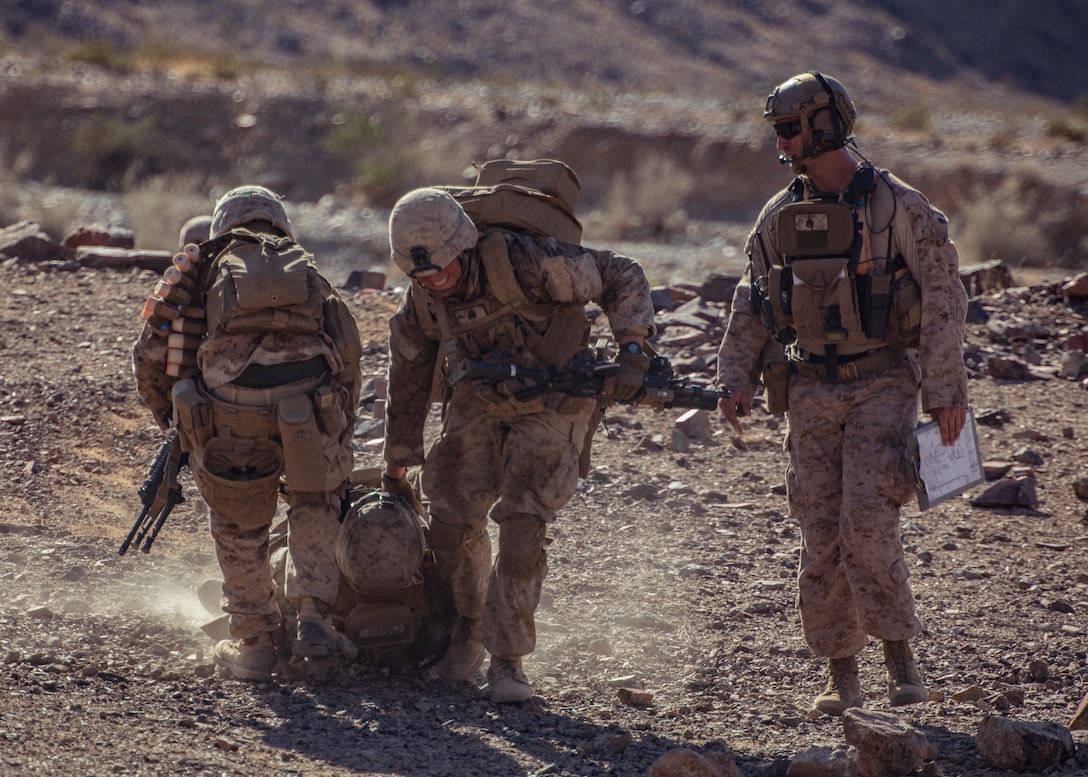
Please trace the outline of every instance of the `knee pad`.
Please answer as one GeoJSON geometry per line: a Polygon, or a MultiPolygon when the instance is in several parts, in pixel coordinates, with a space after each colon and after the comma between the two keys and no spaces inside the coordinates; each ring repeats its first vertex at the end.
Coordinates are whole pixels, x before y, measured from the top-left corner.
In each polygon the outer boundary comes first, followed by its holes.
{"type": "Polygon", "coordinates": [[[529,517],[515,517],[503,521],[500,525],[498,563],[499,572],[514,579],[534,577],[545,558],[546,532],[546,524],[538,519],[529,517]]]}

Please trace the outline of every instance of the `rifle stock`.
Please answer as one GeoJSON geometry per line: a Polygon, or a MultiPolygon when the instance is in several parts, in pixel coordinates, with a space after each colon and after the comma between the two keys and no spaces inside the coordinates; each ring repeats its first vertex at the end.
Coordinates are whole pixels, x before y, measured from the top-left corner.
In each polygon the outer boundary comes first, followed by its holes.
{"type": "MultiPolygon", "coordinates": [[[[510,380],[524,380],[532,383],[514,392],[514,397],[520,401],[527,401],[548,393],[557,393],[605,401],[604,387],[606,378],[620,369],[620,365],[613,362],[597,362],[586,359],[574,359],[564,368],[552,367],[544,369],[466,360],[461,361],[450,371],[449,382],[454,384],[463,380],[498,383],[510,380]]],[[[646,406],[657,411],[675,408],[715,409],[722,398],[729,397],[728,393],[689,383],[686,378],[677,378],[671,365],[665,357],[654,357],[644,379],[643,388],[632,400],[623,403],[638,407],[646,406]]]]}

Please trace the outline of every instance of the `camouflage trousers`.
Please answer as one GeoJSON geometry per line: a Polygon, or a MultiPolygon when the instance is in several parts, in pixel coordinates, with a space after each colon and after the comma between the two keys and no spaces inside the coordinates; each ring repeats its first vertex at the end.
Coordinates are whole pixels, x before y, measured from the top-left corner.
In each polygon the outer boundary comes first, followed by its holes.
{"type": "MultiPolygon", "coordinates": [[[[245,526],[221,520],[212,509],[210,526],[223,579],[225,611],[230,614],[230,634],[238,640],[276,629],[281,623],[280,609],[275,600],[277,593],[269,561],[269,529],[273,518],[270,514],[266,522],[245,526]]],[[[302,596],[311,597],[323,603],[335,601],[339,584],[339,572],[333,553],[339,529],[338,511],[327,503],[296,505],[288,510],[289,531],[283,595],[296,605],[302,596]]]]}
{"type": "Polygon", "coordinates": [[[916,636],[922,629],[915,612],[899,531],[900,508],[914,495],[906,441],[917,420],[918,373],[913,361],[905,360],[889,368],[854,381],[832,384],[794,374],[789,385],[787,494],[791,513],[799,521],[802,538],[797,598],[806,642],[817,656],[842,657],[855,655],[866,645],[869,635],[888,640],[903,640],[916,636]]]}
{"type": "Polygon", "coordinates": [[[317,432],[316,423],[310,423],[310,438],[314,439],[313,459],[296,479],[298,454],[285,448],[281,432],[284,422],[277,412],[284,402],[297,401],[307,409],[314,386],[300,383],[268,390],[230,389],[229,402],[218,388],[211,401],[213,435],[200,443],[189,459],[195,481],[210,509],[210,528],[224,581],[225,611],[230,614],[230,634],[241,640],[276,628],[281,622],[269,560],[269,531],[277,509],[282,474],[291,496],[287,516],[287,556],[283,595],[296,604],[306,596],[326,605],[335,600],[340,580],[334,550],[339,530],[340,490],[350,469],[351,447],[331,435],[317,432]]]}
{"type": "Polygon", "coordinates": [[[423,489],[431,504],[432,524],[430,540],[438,570],[449,585],[457,614],[482,627],[482,642],[491,654],[506,657],[518,657],[534,652],[536,641],[534,616],[547,570],[545,529],[574,494],[578,479],[578,460],[589,422],[589,411],[566,415],[547,409],[519,416],[508,407],[471,397],[462,397],[449,404],[442,431],[428,451],[423,469],[423,489]],[[493,565],[487,528],[489,515],[499,526],[498,551],[493,565]]]}

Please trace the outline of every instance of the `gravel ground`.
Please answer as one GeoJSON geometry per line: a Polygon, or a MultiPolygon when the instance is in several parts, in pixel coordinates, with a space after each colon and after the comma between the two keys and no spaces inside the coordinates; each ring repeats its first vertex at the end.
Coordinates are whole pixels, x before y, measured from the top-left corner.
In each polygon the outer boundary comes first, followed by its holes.
{"type": "MultiPolygon", "coordinates": [[[[94,775],[643,775],[664,752],[680,747],[727,754],[747,776],[784,774],[789,759],[815,745],[842,745],[842,721],[808,716],[809,701],[822,687],[824,666],[804,646],[793,601],[799,533],[785,506],[781,422],[757,410],[740,438],[712,415],[699,435],[673,437],[675,413],[611,411],[595,442],[595,467],[551,532],[550,573],[539,613],[540,647],[526,662],[536,696],[523,705],[495,706],[477,691],[484,678],[456,687],[425,685],[410,667],[348,666],[261,686],[222,678],[214,672],[195,588],[216,571],[202,505],[187,475],[182,479],[186,495],[149,554],[116,552],[139,507],[136,492],[160,437],[135,395],[127,358],[141,302],[155,279],[147,272],[49,272],[8,261],[0,269],[0,525],[0,625],[5,640],[0,656],[0,774],[94,775]],[[647,691],[649,704],[633,705],[619,688],[647,691]]],[[[1084,613],[1088,607],[1087,506],[1073,494],[1073,481],[1086,476],[1085,389],[1062,378],[1000,381],[973,369],[970,389],[977,414],[1000,410],[1000,424],[980,426],[984,458],[1009,461],[1034,450],[1037,507],[980,508],[959,497],[926,511],[905,508],[903,532],[918,608],[927,628],[915,649],[935,700],[895,712],[924,731],[937,748],[929,775],[1003,776],[978,754],[972,737],[986,714],[1066,724],[1088,687],[1084,613]],[[973,684],[985,689],[982,701],[957,703],[952,695],[973,684]]],[[[1056,333],[1085,326],[1084,309],[1062,303],[1041,286],[981,300],[994,314],[1023,316],[1038,327],[1031,345],[1044,367],[1056,359],[1056,333]]],[[[395,304],[389,293],[359,292],[349,297],[370,347],[363,363],[367,374],[381,374],[385,320],[395,304]]],[[[974,365],[990,353],[1024,354],[1025,344],[1000,339],[973,325],[967,354],[974,365]]],[[[877,646],[860,657],[868,707],[885,710],[877,646]]],[[[365,433],[357,441],[357,465],[377,465],[380,447],[365,433]]],[[[1085,735],[1077,732],[1078,758],[1050,774],[1083,774],[1088,766],[1085,735]]],[[[677,361],[710,356],[713,343],[670,353],[677,361]]]]}

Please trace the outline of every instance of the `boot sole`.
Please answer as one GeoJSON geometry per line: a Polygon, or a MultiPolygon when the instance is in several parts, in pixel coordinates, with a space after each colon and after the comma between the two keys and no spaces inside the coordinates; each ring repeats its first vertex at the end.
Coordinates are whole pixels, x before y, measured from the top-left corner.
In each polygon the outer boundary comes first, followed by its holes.
{"type": "Polygon", "coordinates": [[[316,659],[334,657],[342,657],[350,660],[355,658],[358,654],[357,649],[347,638],[339,634],[334,637],[327,635],[321,627],[311,623],[302,623],[299,627],[299,639],[292,641],[292,655],[297,658],[308,659],[316,659]]]}
{"type": "Polygon", "coordinates": [[[843,713],[855,707],[859,707],[863,705],[865,701],[864,695],[859,697],[849,704],[839,700],[826,699],[823,701],[816,699],[813,703],[813,709],[817,712],[836,717],[841,717],[843,713]]]}
{"type": "Polygon", "coordinates": [[[902,690],[898,692],[889,692],[889,704],[893,707],[898,707],[921,703],[929,701],[929,696],[928,691],[922,690],[922,691],[911,689],[913,690],[902,690]]]}
{"type": "Polygon", "coordinates": [[[839,717],[848,709],[862,707],[862,701],[859,700],[851,704],[844,704],[841,702],[815,702],[812,708],[816,711],[827,715],[839,717]]]}

